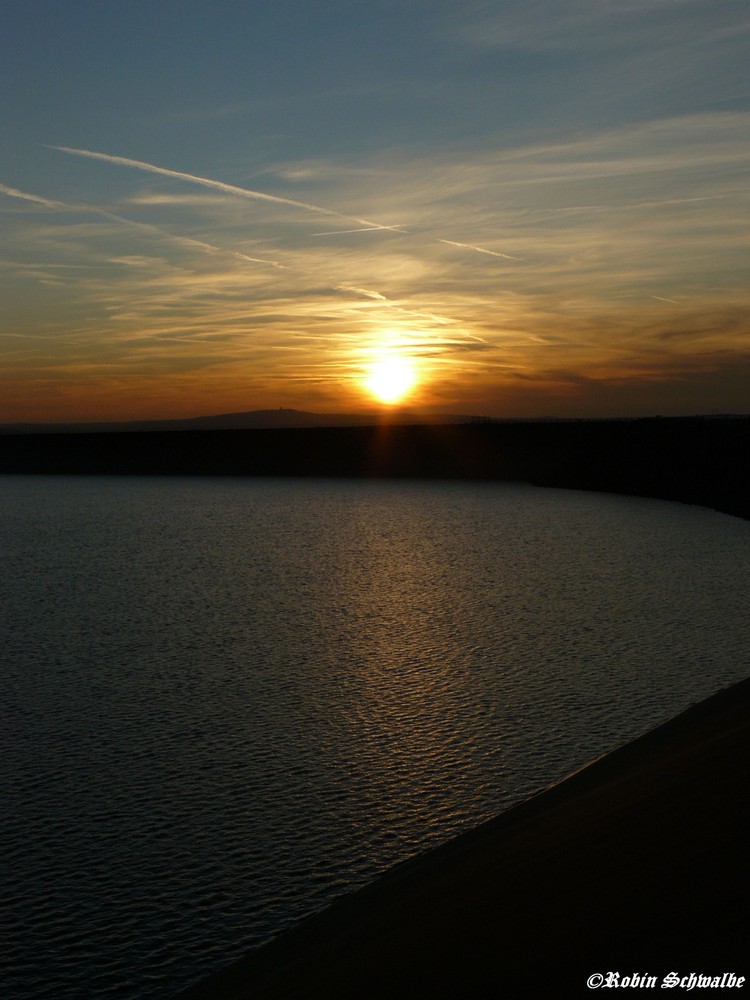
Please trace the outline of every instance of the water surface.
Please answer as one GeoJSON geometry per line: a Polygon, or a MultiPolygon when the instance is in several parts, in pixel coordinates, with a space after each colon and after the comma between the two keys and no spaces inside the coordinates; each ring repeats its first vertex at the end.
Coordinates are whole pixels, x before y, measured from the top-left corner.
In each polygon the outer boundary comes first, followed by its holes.
{"type": "Polygon", "coordinates": [[[746,522],[713,512],[665,502],[498,484],[7,476],[0,479],[2,753],[0,764],[4,806],[0,854],[5,895],[0,931],[9,946],[4,996],[64,1000],[115,996],[159,1000],[383,869],[490,816],[746,674],[750,631],[746,602],[750,577],[750,536],[746,522]]]}

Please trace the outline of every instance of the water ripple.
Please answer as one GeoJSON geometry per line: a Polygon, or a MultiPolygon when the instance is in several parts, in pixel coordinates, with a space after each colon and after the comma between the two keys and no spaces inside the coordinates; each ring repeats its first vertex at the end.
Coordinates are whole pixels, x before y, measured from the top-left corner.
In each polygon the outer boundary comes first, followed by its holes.
{"type": "Polygon", "coordinates": [[[4,478],[0,483],[0,536],[6,569],[0,588],[3,652],[0,774],[6,813],[0,836],[4,897],[0,906],[0,932],[7,943],[3,995],[31,1000],[159,999],[401,860],[477,823],[745,674],[750,628],[743,603],[750,581],[750,541],[745,523],[709,512],[665,503],[485,484],[4,478]]]}

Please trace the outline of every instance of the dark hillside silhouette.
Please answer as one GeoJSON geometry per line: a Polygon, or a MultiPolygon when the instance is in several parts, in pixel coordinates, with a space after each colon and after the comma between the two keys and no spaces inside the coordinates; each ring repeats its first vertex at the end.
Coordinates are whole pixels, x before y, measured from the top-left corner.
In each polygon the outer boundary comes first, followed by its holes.
{"type": "Polygon", "coordinates": [[[744,480],[750,441],[750,417],[714,418],[697,417],[567,422],[490,422],[459,425],[375,426],[60,434],[8,434],[0,436],[0,473],[156,475],[379,477],[526,481],[537,485],[623,493],[699,504],[743,517],[750,517],[750,502],[744,480]]]}

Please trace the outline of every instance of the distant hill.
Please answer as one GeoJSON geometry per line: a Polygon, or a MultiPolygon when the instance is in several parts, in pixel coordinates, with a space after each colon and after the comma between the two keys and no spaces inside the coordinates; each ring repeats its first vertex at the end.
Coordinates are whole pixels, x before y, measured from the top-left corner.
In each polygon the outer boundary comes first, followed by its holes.
{"type": "Polygon", "coordinates": [[[285,408],[277,408],[173,420],[46,423],[26,423],[0,424],[0,434],[173,431],[194,430],[232,430],[282,428],[345,427],[368,426],[386,423],[394,425],[445,424],[464,424],[483,419],[466,415],[448,414],[431,414],[405,409],[363,414],[317,413],[285,408]]]}

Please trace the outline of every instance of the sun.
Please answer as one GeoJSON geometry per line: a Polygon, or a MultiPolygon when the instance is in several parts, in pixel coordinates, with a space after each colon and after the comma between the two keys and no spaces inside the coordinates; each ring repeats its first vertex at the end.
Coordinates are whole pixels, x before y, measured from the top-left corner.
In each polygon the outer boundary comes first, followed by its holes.
{"type": "Polygon", "coordinates": [[[416,383],[417,378],[415,365],[412,359],[401,354],[395,353],[380,358],[372,363],[365,378],[365,386],[369,392],[381,402],[387,404],[397,403],[407,395],[416,383]]]}

